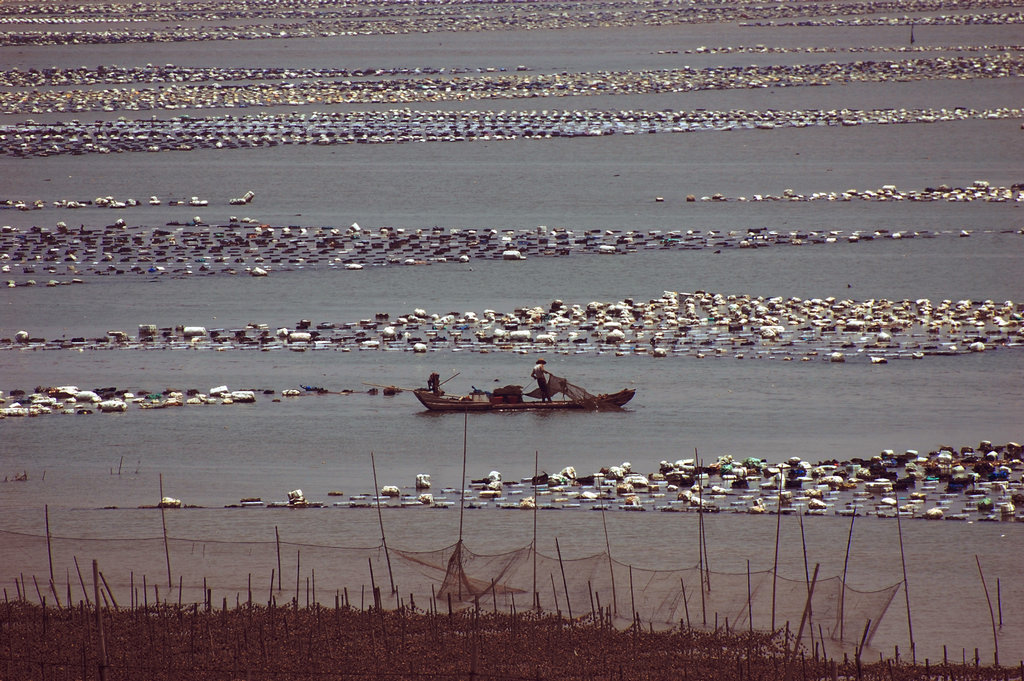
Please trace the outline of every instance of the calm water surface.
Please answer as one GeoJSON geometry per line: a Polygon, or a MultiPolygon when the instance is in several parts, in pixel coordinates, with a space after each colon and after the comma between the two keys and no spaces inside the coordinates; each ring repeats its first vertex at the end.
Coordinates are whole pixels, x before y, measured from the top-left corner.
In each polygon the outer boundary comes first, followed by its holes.
{"type": "MultiPolygon", "coordinates": [[[[1004,186],[1019,181],[1024,148],[1019,121],[971,121],[942,124],[637,136],[531,142],[339,147],[0,160],[4,196],[35,199],[204,195],[212,201],[201,217],[218,223],[239,212],[274,224],[444,227],[611,229],[701,229],[974,230],[972,237],[726,252],[663,252],[342,272],[303,270],[268,277],[143,281],[121,277],[74,287],[1,289],[0,338],[23,328],[43,337],[91,336],[144,323],[231,328],[251,321],[292,327],[298,320],[355,321],[379,312],[508,310],[526,305],[658,298],[663,290],[704,290],[767,296],[1024,300],[1021,239],[1024,215],[1014,204],[684,203],[682,196],[862,190],[892,183],[908,190],[985,179],[1004,186]],[[225,202],[251,188],[257,201],[238,212],[225,202]]],[[[52,417],[0,421],[0,473],[29,472],[29,482],[0,484],[0,529],[42,534],[45,505],[55,534],[68,537],[155,537],[161,532],[158,515],[135,507],[156,501],[161,473],[167,493],[205,508],[167,516],[172,537],[270,541],[276,525],[287,540],[357,547],[375,544],[380,534],[372,511],[335,509],[299,514],[221,510],[246,495],[278,500],[297,487],[313,499],[372,490],[371,450],[383,484],[411,485],[416,473],[429,472],[437,487],[459,485],[465,434],[470,478],[498,468],[510,479],[532,475],[535,454],[548,472],[571,464],[582,472],[628,460],[648,472],[662,459],[754,455],[776,460],[796,455],[812,460],[873,455],[879,451],[1021,440],[1021,351],[1003,351],[876,366],[755,360],[594,356],[553,356],[551,370],[593,390],[638,389],[626,413],[478,415],[471,419],[423,414],[409,394],[388,398],[363,394],[364,382],[416,386],[432,371],[455,377],[452,392],[527,381],[532,357],[498,353],[160,351],[0,353],[0,390],[69,383],[144,389],[321,385],[361,392],[270,403],[75,418],[52,417]]],[[[904,29],[687,29],[557,33],[421,36],[248,45],[118,46],[4,50],[10,66],[172,63],[205,65],[494,66],[586,70],[815,61],[804,55],[655,56],[655,50],[738,44],[825,45],[903,44],[904,29]]],[[[999,641],[1003,661],[1024,658],[1024,591],[1015,577],[1024,546],[1021,524],[907,523],[903,526],[919,657],[939,658],[943,644],[991,655],[991,633],[974,555],[979,556],[991,584],[1001,578],[1005,620],[999,641]]],[[[782,108],[1020,106],[1018,81],[968,81],[694,93],[690,95],[467,104],[465,108],[782,108]]],[[[651,568],[696,564],[695,515],[611,513],[607,518],[615,557],[651,568]]],[[[708,518],[711,563],[722,572],[770,567],[776,519],[722,514],[708,518]]],[[[849,580],[859,588],[876,589],[902,580],[894,523],[867,517],[856,524],[849,580]]],[[[435,549],[457,539],[458,513],[394,510],[385,515],[390,543],[406,548],[435,549]]],[[[3,225],[108,224],[118,217],[147,226],[190,219],[196,210],[165,207],[107,214],[97,209],[0,214],[3,225]]],[[[540,548],[587,556],[605,548],[599,513],[542,514],[540,548]]],[[[533,538],[528,516],[489,509],[467,513],[467,542],[481,552],[524,546],[533,538]]],[[[809,560],[831,576],[841,572],[850,523],[834,517],[806,519],[809,560]]],[[[919,30],[918,44],[998,44],[1018,40],[1010,27],[936,27],[919,30]]],[[[901,591],[873,642],[883,652],[909,648],[901,591]]],[[[800,579],[804,566],[796,517],[783,522],[781,573],[800,579]]],[[[9,566],[0,557],[0,576],[10,589],[9,566]]],[[[820,61],[874,57],[821,55],[820,61]]]]}

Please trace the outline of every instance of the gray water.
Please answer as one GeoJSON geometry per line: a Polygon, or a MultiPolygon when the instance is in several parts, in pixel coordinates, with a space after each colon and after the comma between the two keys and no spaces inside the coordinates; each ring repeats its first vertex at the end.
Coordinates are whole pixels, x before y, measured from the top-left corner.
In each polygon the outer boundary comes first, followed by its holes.
{"type": "MultiPolygon", "coordinates": [[[[975,230],[971,237],[734,251],[664,252],[368,269],[360,272],[301,270],[260,279],[223,277],[151,281],[118,276],[71,287],[2,289],[0,338],[22,329],[46,338],[98,335],[147,323],[231,328],[251,321],[291,327],[299,320],[354,321],[380,313],[510,310],[519,306],[658,298],[664,290],[702,290],[767,296],[1024,300],[1020,207],[1012,204],[685,203],[684,195],[831,191],[895,184],[910,189],[984,179],[1003,186],[1019,181],[1024,148],[1019,121],[968,121],[927,125],[704,133],[565,140],[331,147],[0,160],[4,196],[32,199],[203,195],[210,208],[0,212],[3,225],[108,224],[117,218],[152,226],[201,214],[210,223],[241,213],[273,224],[536,229],[538,225],[576,229],[806,229],[975,230]],[[251,188],[256,203],[236,210],[225,202],[251,188]]],[[[67,383],[144,389],[320,385],[358,391],[275,403],[0,421],[0,472],[29,472],[29,482],[0,484],[1,527],[40,535],[45,504],[55,534],[74,537],[150,537],[160,533],[155,513],[134,508],[155,502],[161,473],[167,493],[202,507],[169,518],[171,536],[222,539],[268,539],[277,524],[288,537],[332,545],[372,545],[380,533],[370,512],[337,508],[307,515],[233,512],[219,508],[249,495],[278,500],[295,487],[322,501],[329,489],[355,493],[373,489],[369,452],[374,451],[381,484],[411,485],[415,473],[430,472],[437,487],[459,485],[464,437],[471,479],[497,468],[513,479],[533,474],[535,454],[549,473],[569,464],[584,472],[628,460],[649,472],[663,459],[733,455],[816,460],[1021,439],[1021,351],[1006,349],[982,354],[870,365],[756,360],[563,355],[551,358],[551,370],[594,390],[638,389],[625,414],[479,414],[470,418],[424,414],[409,394],[368,396],[364,383],[420,386],[431,371],[452,375],[451,392],[528,381],[532,357],[503,353],[104,351],[0,352],[0,390],[67,383]]],[[[626,32],[505,35],[408,36],[250,45],[122,46],[4,50],[5,63],[27,65],[163,62],[228,65],[530,65],[540,69],[660,68],[685,59],[652,55],[656,49],[763,43],[869,45],[906,40],[897,29],[754,29],[690,27],[626,32]]],[[[1021,581],[1014,579],[1024,547],[1020,524],[904,523],[918,657],[939,658],[943,645],[992,654],[988,613],[973,557],[978,554],[990,583],[1001,577],[1006,622],[999,635],[1002,661],[1024,658],[1021,581]]],[[[971,81],[699,93],[681,97],[508,102],[506,108],[832,108],[848,106],[1020,106],[1022,87],[1018,81],[971,81]]],[[[616,556],[647,566],[691,566],[694,517],[687,514],[610,514],[616,556]]],[[[769,568],[776,519],[721,514],[709,519],[710,550],[716,569],[769,568]]],[[[858,522],[849,575],[858,588],[879,588],[902,580],[893,523],[869,517],[858,522]]],[[[404,548],[437,548],[456,539],[456,513],[389,512],[389,541],[404,548]]],[[[467,516],[470,547],[506,548],[528,544],[532,530],[524,516],[482,509],[467,516]]],[[[543,537],[580,556],[604,549],[598,514],[564,512],[545,519],[543,537]]],[[[828,576],[841,572],[848,522],[839,518],[807,518],[811,557],[828,576]]],[[[952,45],[1012,42],[1015,33],[1000,27],[938,27],[920,31],[917,39],[952,45]]],[[[877,649],[909,648],[901,593],[874,640],[877,649]]],[[[803,559],[793,524],[786,518],[782,571],[802,577],[803,559]]],[[[743,61],[779,63],[774,55],[742,55],[743,61]]]]}

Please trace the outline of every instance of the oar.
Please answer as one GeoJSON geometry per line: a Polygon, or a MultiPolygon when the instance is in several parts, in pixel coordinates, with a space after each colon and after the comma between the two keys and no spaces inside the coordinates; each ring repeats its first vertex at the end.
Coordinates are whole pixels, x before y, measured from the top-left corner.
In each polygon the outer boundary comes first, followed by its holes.
{"type": "Polygon", "coordinates": [[[460,372],[454,372],[452,376],[445,380],[439,383],[439,386],[443,385],[454,378],[460,374],[460,372]]]}

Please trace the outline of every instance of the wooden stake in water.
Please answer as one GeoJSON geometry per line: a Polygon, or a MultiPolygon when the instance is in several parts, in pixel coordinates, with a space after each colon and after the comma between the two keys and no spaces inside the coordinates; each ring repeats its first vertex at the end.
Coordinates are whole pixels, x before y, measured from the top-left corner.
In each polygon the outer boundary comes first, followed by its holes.
{"type": "MultiPolygon", "coordinates": [[[[800,527],[803,556],[805,568],[805,578],[808,590],[810,591],[811,586],[808,557],[806,540],[802,515],[799,515],[800,527]]],[[[808,623],[812,648],[814,649],[814,643],[813,608],[813,604],[809,604],[808,619],[808,623]]],[[[749,560],[748,562],[748,571],[749,569],[749,560]]]]}
{"type": "Polygon", "coordinates": [[[783,483],[783,475],[781,467],[779,469],[779,483],[777,493],[777,524],[775,542],[773,569],[772,600],[771,628],[774,632],[776,624],[776,601],[777,583],[778,561],[779,546],[781,529],[781,510],[783,483]]]}
{"type": "Polygon", "coordinates": [[[275,526],[275,536],[277,556],[277,578],[278,584],[277,588],[279,592],[282,590],[281,579],[282,579],[281,556],[280,542],[278,526],[275,526]]]}
{"type": "Polygon", "coordinates": [[[617,601],[615,583],[614,573],[610,543],[606,520],[606,511],[604,507],[602,507],[601,514],[606,542],[606,547],[611,581],[612,597],[613,595],[612,612],[613,615],[617,614],[617,601]]]}
{"type": "Polygon", "coordinates": [[[975,556],[983,588],[985,592],[986,599],[988,606],[992,627],[994,650],[994,663],[997,668],[999,665],[999,657],[998,640],[995,617],[991,600],[980,561],[976,553],[975,556]]]}
{"type": "Polygon", "coordinates": [[[169,549],[165,515],[165,510],[163,502],[164,495],[162,479],[162,472],[159,476],[160,507],[165,554],[167,571],[168,589],[171,589],[173,585],[172,581],[170,560],[169,555],[169,549]]]}
{"type": "Polygon", "coordinates": [[[1000,578],[997,577],[997,601],[999,624],[999,628],[1002,629],[1003,625],[1002,609],[1001,604],[1001,585],[1000,578]]]}
{"type": "Polygon", "coordinates": [[[708,543],[703,511],[703,482],[702,477],[703,463],[701,459],[697,458],[697,448],[695,448],[695,458],[697,461],[699,505],[699,526],[700,544],[702,555],[702,562],[704,567],[703,574],[704,586],[710,594],[711,589],[710,578],[710,563],[708,553],[708,543]]]}
{"type": "Polygon", "coordinates": [[[748,628],[750,632],[753,632],[752,611],[752,601],[751,578],[750,563],[749,559],[746,561],[747,591],[748,628]]]}
{"type": "Polygon", "coordinates": [[[44,505],[45,523],[49,568],[50,581],[52,583],[54,579],[53,566],[51,543],[51,537],[49,520],[48,509],[48,505],[44,505]]]}
{"type": "Polygon", "coordinates": [[[380,501],[380,489],[378,485],[375,463],[375,459],[373,451],[371,451],[371,463],[373,474],[375,492],[376,506],[382,538],[382,543],[385,554],[392,594],[398,593],[394,581],[383,522],[380,501]]]}
{"type": "Polygon", "coordinates": [[[539,506],[537,492],[539,460],[539,450],[535,450],[535,466],[533,480],[533,497],[534,501],[533,516],[533,537],[532,546],[533,590],[535,595],[537,592],[537,552],[538,548],[537,541],[537,522],[538,518],[537,511],[539,506]]]}
{"type": "Polygon", "coordinates": [[[799,515],[799,520],[801,536],[802,549],[805,569],[805,580],[809,589],[810,581],[810,575],[806,540],[803,519],[803,515],[799,515]]]}
{"type": "MultiPolygon", "coordinates": [[[[571,621],[573,617],[571,606],[571,601],[568,589],[564,566],[557,537],[555,538],[556,550],[558,557],[565,594],[568,614],[571,621]]],[[[492,590],[493,588],[493,582],[492,584],[492,590]]]]}
{"type": "Polygon", "coordinates": [[[786,677],[789,678],[789,667],[796,650],[800,645],[805,624],[810,616],[813,593],[819,570],[820,564],[816,564],[812,579],[809,586],[804,609],[791,653],[786,668],[786,677]]]}
{"type": "Polygon", "coordinates": [[[848,563],[852,540],[856,515],[856,507],[855,504],[852,508],[850,529],[849,532],[842,578],[838,613],[839,621],[840,641],[844,640],[845,626],[845,597],[848,563]]]}
{"type": "Polygon", "coordinates": [[[697,448],[694,447],[695,459],[697,463],[696,476],[696,482],[698,486],[698,553],[701,584],[702,602],[705,583],[704,543],[703,508],[701,471],[699,463],[697,448]]]}
{"type": "Polygon", "coordinates": [[[903,574],[903,581],[906,603],[908,626],[908,633],[912,656],[912,662],[916,665],[916,647],[913,632],[910,600],[904,547],[900,519],[900,511],[897,497],[896,513],[897,525],[902,568],[903,574]]]}
{"type": "Polygon", "coordinates": [[[77,556],[73,556],[74,561],[76,568],[77,573],[79,580],[87,606],[91,606],[89,595],[85,585],[83,577],[77,560],[77,556]]]}
{"type": "Polygon", "coordinates": [[[468,407],[464,414],[464,429],[463,448],[462,475],[460,479],[460,504],[459,527],[459,541],[460,547],[463,537],[463,520],[465,505],[465,486],[467,455],[468,425],[468,407]]]}
{"type": "Polygon", "coordinates": [[[687,627],[691,627],[691,623],[688,608],[688,603],[684,581],[682,577],[680,577],[680,581],[684,608],[684,612],[686,619],[686,623],[687,627]]]}
{"type": "Polygon", "coordinates": [[[99,653],[99,659],[98,668],[100,681],[106,681],[107,653],[103,627],[102,612],[100,602],[99,575],[97,560],[93,560],[94,593],[96,605],[96,609],[95,613],[98,631],[99,653]]]}
{"type": "Polygon", "coordinates": [[[629,565],[629,581],[632,617],[634,624],[636,623],[637,618],[637,614],[634,595],[633,580],[632,565],[629,565]]]}

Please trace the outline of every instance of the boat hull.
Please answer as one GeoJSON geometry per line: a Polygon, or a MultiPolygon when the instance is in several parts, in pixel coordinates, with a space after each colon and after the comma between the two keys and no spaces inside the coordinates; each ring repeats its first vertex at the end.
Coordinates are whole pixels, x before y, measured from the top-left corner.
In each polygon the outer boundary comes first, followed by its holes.
{"type": "MultiPolygon", "coordinates": [[[[442,412],[485,412],[508,411],[539,411],[586,410],[588,406],[567,400],[559,400],[548,402],[533,400],[518,402],[495,402],[471,399],[461,396],[438,396],[427,390],[415,390],[414,394],[427,410],[442,412]]],[[[620,407],[629,402],[636,392],[632,389],[626,389],[615,393],[597,395],[602,402],[620,407]]]]}

